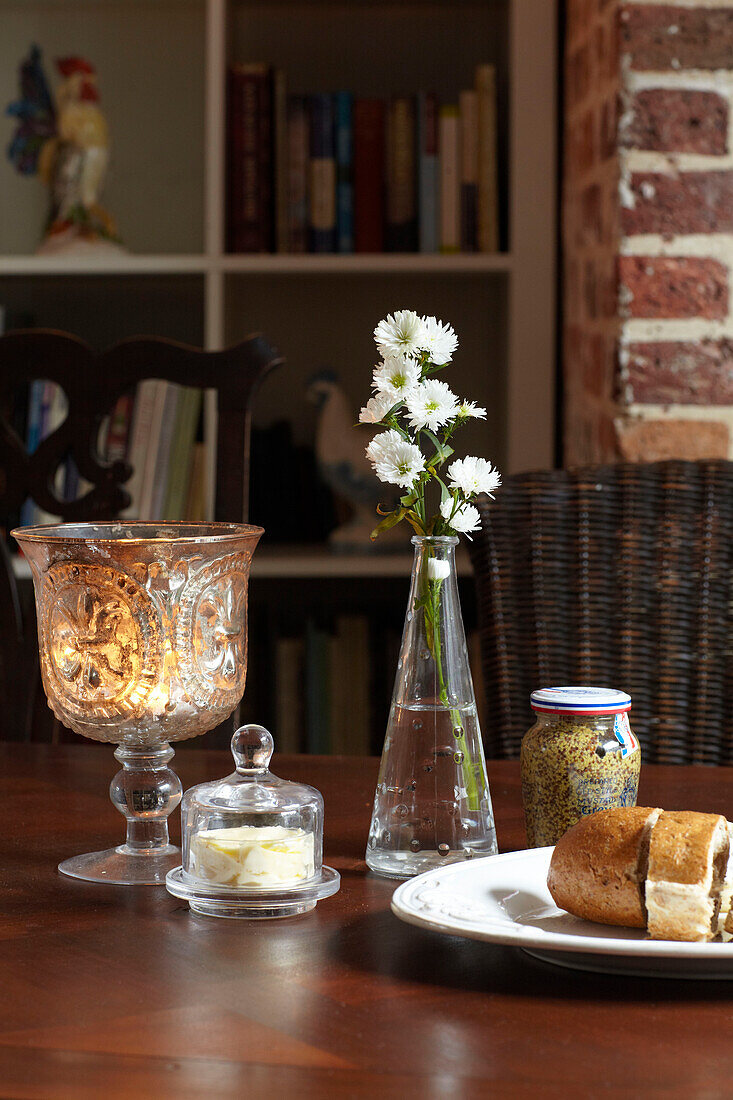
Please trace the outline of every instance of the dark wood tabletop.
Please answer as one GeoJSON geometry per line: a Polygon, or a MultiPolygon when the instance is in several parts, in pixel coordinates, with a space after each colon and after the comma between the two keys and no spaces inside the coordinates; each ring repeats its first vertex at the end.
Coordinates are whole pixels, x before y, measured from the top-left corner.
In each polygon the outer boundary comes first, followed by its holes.
{"type": "MultiPolygon", "coordinates": [[[[0,1096],[9,1098],[288,1097],[657,1096],[724,1098],[733,1092],[733,982],[619,977],[566,970],[534,960],[517,950],[424,931],[400,922],[389,910],[395,883],[368,873],[363,858],[378,763],[375,759],[276,757],[277,774],[319,786],[326,801],[325,860],[342,874],[342,890],[306,916],[267,923],[197,917],[162,888],[88,885],[59,876],[55,865],[66,856],[119,843],[124,825],[108,799],[107,787],[116,768],[110,747],[1,744],[0,754],[0,1096]]],[[[733,818],[733,769],[645,766],[640,803],[721,812],[733,818]]],[[[517,762],[489,763],[500,848],[510,850],[525,847],[517,762]]],[[[184,749],[174,759],[185,787],[230,771],[225,753],[184,749]]]]}

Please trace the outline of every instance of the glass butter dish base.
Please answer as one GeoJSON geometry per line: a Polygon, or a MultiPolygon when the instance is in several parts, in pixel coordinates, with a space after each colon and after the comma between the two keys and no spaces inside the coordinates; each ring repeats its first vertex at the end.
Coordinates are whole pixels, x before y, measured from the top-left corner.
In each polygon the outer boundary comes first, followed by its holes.
{"type": "Polygon", "coordinates": [[[341,881],[337,871],[322,865],[323,831],[323,798],[315,788],[281,779],[268,770],[274,746],[271,734],[261,726],[252,724],[239,728],[230,742],[236,771],[222,780],[200,784],[186,792],[181,807],[182,837],[182,863],[166,875],[166,887],[172,895],[187,900],[194,913],[220,917],[275,918],[293,916],[313,910],[318,900],[337,892],[341,881]]]}
{"type": "Polygon", "coordinates": [[[314,909],[318,901],[337,892],[340,886],[340,875],[336,870],[324,865],[318,878],[287,886],[277,887],[240,889],[216,885],[196,879],[186,873],[181,865],[169,872],[166,878],[166,886],[170,894],[188,901],[191,911],[202,915],[230,918],[266,919],[283,918],[304,914],[314,909]]]}

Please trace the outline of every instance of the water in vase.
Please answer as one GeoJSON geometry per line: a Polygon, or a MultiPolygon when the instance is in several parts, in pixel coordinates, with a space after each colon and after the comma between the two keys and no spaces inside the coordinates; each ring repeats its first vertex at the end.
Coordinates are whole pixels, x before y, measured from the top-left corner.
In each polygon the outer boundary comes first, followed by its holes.
{"type": "Polygon", "coordinates": [[[447,709],[442,705],[412,703],[409,707],[393,703],[376,792],[367,850],[367,863],[372,870],[396,878],[407,877],[445,864],[495,853],[497,849],[490,795],[485,776],[480,732],[475,705],[447,709]]]}

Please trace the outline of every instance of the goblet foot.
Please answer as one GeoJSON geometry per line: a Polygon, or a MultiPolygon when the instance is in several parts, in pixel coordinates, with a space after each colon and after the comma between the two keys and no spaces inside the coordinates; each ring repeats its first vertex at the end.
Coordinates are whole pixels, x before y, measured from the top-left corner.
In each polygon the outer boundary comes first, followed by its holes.
{"type": "Polygon", "coordinates": [[[171,844],[155,850],[133,849],[125,844],[115,848],[79,855],[65,860],[58,865],[58,871],[67,876],[91,882],[119,885],[164,885],[167,873],[181,862],[181,849],[171,844]]]}

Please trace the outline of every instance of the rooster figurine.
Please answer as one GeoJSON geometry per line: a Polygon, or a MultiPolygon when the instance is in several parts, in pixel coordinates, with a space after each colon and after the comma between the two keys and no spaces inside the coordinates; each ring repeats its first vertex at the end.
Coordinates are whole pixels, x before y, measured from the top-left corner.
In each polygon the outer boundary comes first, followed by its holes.
{"type": "MultiPolygon", "coordinates": [[[[335,371],[325,369],[312,376],[306,390],[306,396],[319,410],[315,440],[316,458],[321,475],[333,492],[350,506],[353,516],[329,534],[329,545],[335,550],[350,552],[384,552],[405,547],[405,532],[397,528],[387,533],[389,537],[376,543],[370,538],[371,532],[380,520],[376,507],[390,496],[385,487],[376,480],[372,467],[365,454],[364,441],[352,430],[355,419],[346,394],[339,384],[335,371]]],[[[393,507],[397,501],[389,501],[393,507]]]]}
{"type": "Polygon", "coordinates": [[[100,109],[95,70],[86,60],[76,57],[61,58],[55,63],[62,78],[54,103],[42,66],[40,48],[33,46],[28,57],[20,66],[20,98],[8,106],[7,113],[17,119],[18,124],[8,150],[9,159],[23,175],[38,174],[50,189],[50,212],[39,253],[121,249],[113,220],[99,202],[109,158],[109,139],[106,121],[100,109]]]}

